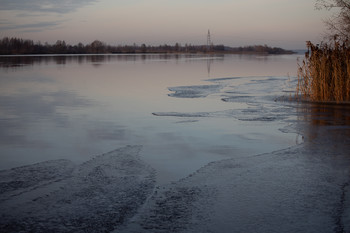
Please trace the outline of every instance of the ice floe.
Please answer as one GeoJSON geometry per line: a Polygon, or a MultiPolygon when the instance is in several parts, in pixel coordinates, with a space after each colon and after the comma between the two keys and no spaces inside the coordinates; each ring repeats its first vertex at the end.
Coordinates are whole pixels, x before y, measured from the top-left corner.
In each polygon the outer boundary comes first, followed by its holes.
{"type": "Polygon", "coordinates": [[[280,103],[280,99],[286,101],[288,98],[284,96],[285,94],[283,87],[287,87],[289,80],[287,77],[275,77],[233,77],[209,79],[204,81],[215,83],[215,85],[206,85],[188,86],[172,87],[168,88],[172,93],[168,96],[180,98],[195,98],[206,97],[209,95],[213,95],[219,101],[235,104],[246,104],[245,108],[241,108],[241,105],[227,105],[227,108],[220,111],[210,112],[154,112],[153,115],[158,116],[189,117],[193,118],[200,117],[232,117],[242,121],[273,121],[285,119],[292,115],[295,115],[294,107],[292,105],[286,106],[280,103]]]}

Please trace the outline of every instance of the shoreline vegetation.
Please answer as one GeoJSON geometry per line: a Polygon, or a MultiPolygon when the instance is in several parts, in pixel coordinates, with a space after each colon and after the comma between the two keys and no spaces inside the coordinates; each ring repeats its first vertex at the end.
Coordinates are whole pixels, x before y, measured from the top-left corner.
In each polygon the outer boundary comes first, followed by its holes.
{"type": "Polygon", "coordinates": [[[350,102],[350,47],[344,42],[340,42],[335,39],[333,45],[327,43],[319,45],[315,45],[311,42],[307,42],[308,51],[305,53],[305,57],[301,65],[299,65],[298,75],[297,96],[304,100],[308,100],[312,102],[326,102],[333,103],[331,102],[341,103],[350,102]]]}
{"type": "Polygon", "coordinates": [[[69,45],[63,40],[59,40],[54,44],[35,42],[31,40],[12,37],[13,38],[5,37],[0,40],[0,55],[19,55],[52,54],[130,54],[143,53],[147,54],[152,53],[185,53],[224,54],[262,54],[266,55],[283,54],[293,54],[297,52],[276,47],[270,47],[266,45],[258,45],[239,47],[231,47],[223,45],[196,45],[188,44],[182,45],[179,43],[172,45],[163,44],[165,45],[154,46],[143,44],[139,45],[135,44],[131,45],[109,45],[101,41],[97,40],[85,45],[81,43],[74,45],[69,45]]]}

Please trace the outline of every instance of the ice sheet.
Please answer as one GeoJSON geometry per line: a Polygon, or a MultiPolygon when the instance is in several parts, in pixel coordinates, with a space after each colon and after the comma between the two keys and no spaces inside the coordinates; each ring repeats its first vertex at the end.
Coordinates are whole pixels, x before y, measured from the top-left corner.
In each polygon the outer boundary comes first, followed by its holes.
{"type": "Polygon", "coordinates": [[[159,187],[143,208],[123,232],[255,232],[316,232],[347,232],[350,226],[349,197],[349,170],[346,166],[338,167],[329,166],[326,161],[320,161],[320,157],[326,160],[332,154],[324,153],[322,146],[318,149],[309,149],[301,145],[271,153],[242,158],[224,160],[211,163],[182,180],[163,187],[159,187]]]}
{"type": "Polygon", "coordinates": [[[1,186],[0,203],[1,207],[0,232],[104,232],[108,232],[117,229],[136,213],[137,209],[143,204],[154,188],[155,178],[154,170],[139,159],[140,146],[128,146],[96,157],[80,165],[75,165],[65,160],[50,161],[3,171],[0,172],[1,186]]]}

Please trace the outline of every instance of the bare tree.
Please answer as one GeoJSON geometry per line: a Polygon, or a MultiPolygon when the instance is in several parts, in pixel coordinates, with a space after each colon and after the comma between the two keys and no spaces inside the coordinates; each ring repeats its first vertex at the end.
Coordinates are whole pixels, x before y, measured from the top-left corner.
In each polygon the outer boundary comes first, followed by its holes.
{"type": "Polygon", "coordinates": [[[344,42],[348,44],[350,43],[350,0],[316,0],[316,9],[338,10],[333,15],[333,16],[325,21],[329,31],[328,36],[331,38],[337,38],[344,42]]]}

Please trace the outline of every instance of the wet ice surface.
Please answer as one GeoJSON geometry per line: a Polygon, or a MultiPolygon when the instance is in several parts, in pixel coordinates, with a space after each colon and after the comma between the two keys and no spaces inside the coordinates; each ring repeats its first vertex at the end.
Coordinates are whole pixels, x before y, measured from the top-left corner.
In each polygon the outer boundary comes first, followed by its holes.
{"type": "Polygon", "coordinates": [[[160,187],[148,202],[145,208],[140,211],[138,215],[124,232],[347,232],[349,228],[349,177],[348,168],[330,166],[325,156],[333,156],[317,150],[311,151],[300,146],[284,150],[245,158],[225,160],[211,163],[188,177],[166,187],[160,187]]]}
{"type": "Polygon", "coordinates": [[[0,172],[1,186],[0,203],[1,207],[0,232],[109,232],[122,226],[137,210],[145,201],[152,191],[155,183],[155,171],[139,159],[140,146],[128,146],[96,157],[80,165],[76,165],[66,160],[54,160],[17,168],[0,172]]]}

